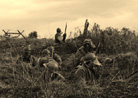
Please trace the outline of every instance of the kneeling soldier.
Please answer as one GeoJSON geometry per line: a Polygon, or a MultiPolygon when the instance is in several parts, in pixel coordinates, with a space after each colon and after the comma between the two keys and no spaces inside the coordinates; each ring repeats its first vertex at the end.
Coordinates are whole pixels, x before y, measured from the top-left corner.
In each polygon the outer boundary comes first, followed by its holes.
{"type": "Polygon", "coordinates": [[[83,80],[87,81],[87,82],[92,80],[94,78],[98,79],[99,75],[99,70],[102,65],[101,64],[98,60],[94,53],[90,53],[86,54],[83,58],[82,56],[81,61],[82,63],[79,65],[78,65],[76,70],[74,74],[74,78],[75,82],[77,82],[83,80]]]}

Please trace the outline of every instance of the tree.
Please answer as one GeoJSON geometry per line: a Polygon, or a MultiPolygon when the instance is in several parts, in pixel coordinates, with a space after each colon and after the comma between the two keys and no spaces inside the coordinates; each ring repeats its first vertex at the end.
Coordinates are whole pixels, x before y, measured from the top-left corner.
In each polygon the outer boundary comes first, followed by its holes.
{"type": "Polygon", "coordinates": [[[34,31],[30,33],[29,34],[29,38],[37,38],[38,37],[37,32],[38,31],[34,31]]]}

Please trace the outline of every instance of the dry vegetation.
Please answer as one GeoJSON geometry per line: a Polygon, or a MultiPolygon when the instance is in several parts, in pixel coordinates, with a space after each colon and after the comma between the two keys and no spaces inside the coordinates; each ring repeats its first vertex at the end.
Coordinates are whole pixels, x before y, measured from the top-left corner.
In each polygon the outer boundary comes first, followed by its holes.
{"type": "MultiPolygon", "coordinates": [[[[44,68],[33,68],[29,63],[21,62],[17,62],[17,56],[22,54],[22,48],[25,44],[24,39],[11,39],[7,41],[5,40],[0,42],[0,69],[0,97],[3,98],[138,98],[138,43],[138,37],[133,32],[126,28],[121,31],[111,28],[104,30],[100,30],[96,32],[90,31],[88,37],[92,39],[97,47],[99,42],[102,44],[98,47],[99,49],[97,54],[99,57],[99,59],[103,65],[101,72],[101,76],[98,80],[94,80],[91,85],[86,85],[82,82],[81,84],[77,84],[71,83],[67,81],[66,82],[58,81],[48,82],[48,74],[44,68]],[[11,48],[10,43],[15,47],[11,48]],[[106,58],[111,58],[112,60],[108,59],[106,58]]],[[[65,60],[81,46],[84,38],[83,35],[81,35],[73,39],[68,39],[64,45],[56,46],[55,47],[56,52],[60,55],[63,61],[63,67],[60,71],[67,80],[69,76],[70,72],[67,71],[66,67],[65,60]]],[[[51,39],[28,39],[32,46],[32,54],[39,57],[39,53],[45,48],[50,45],[54,45],[54,41],[51,39]]]]}

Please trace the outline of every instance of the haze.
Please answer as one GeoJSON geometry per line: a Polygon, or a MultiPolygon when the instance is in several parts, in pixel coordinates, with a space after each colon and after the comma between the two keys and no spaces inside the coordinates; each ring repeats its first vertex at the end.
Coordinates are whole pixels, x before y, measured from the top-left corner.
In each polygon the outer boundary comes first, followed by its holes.
{"type": "Polygon", "coordinates": [[[33,31],[37,31],[40,38],[41,37],[54,38],[54,36],[56,32],[56,28],[60,27],[64,33],[64,28],[67,21],[68,26],[67,30],[68,36],[70,31],[75,32],[75,27],[79,26],[82,29],[85,22],[85,19],[88,19],[92,27],[94,23],[98,23],[99,24],[101,28],[112,26],[112,27],[121,29],[123,27],[128,27],[128,28],[137,30],[138,26],[138,18],[137,20],[138,14],[138,0],[0,0],[0,31],[1,36],[3,34],[2,29],[6,30],[9,29],[14,31],[19,30],[25,30],[24,35],[28,35],[29,33],[33,31]]]}

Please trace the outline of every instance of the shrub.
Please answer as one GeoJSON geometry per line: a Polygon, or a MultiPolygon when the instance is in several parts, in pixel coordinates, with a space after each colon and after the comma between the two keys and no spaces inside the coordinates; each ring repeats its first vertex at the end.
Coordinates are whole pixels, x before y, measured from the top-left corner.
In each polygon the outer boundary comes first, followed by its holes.
{"type": "Polygon", "coordinates": [[[28,37],[31,38],[37,38],[38,36],[36,31],[34,31],[30,33],[28,37]]]}
{"type": "Polygon", "coordinates": [[[116,70],[121,72],[122,74],[122,76],[127,77],[136,71],[137,71],[138,65],[137,66],[138,62],[138,58],[136,54],[131,52],[127,52],[129,53],[124,53],[118,54],[116,58],[114,60],[114,69],[116,69],[116,70]]]}

